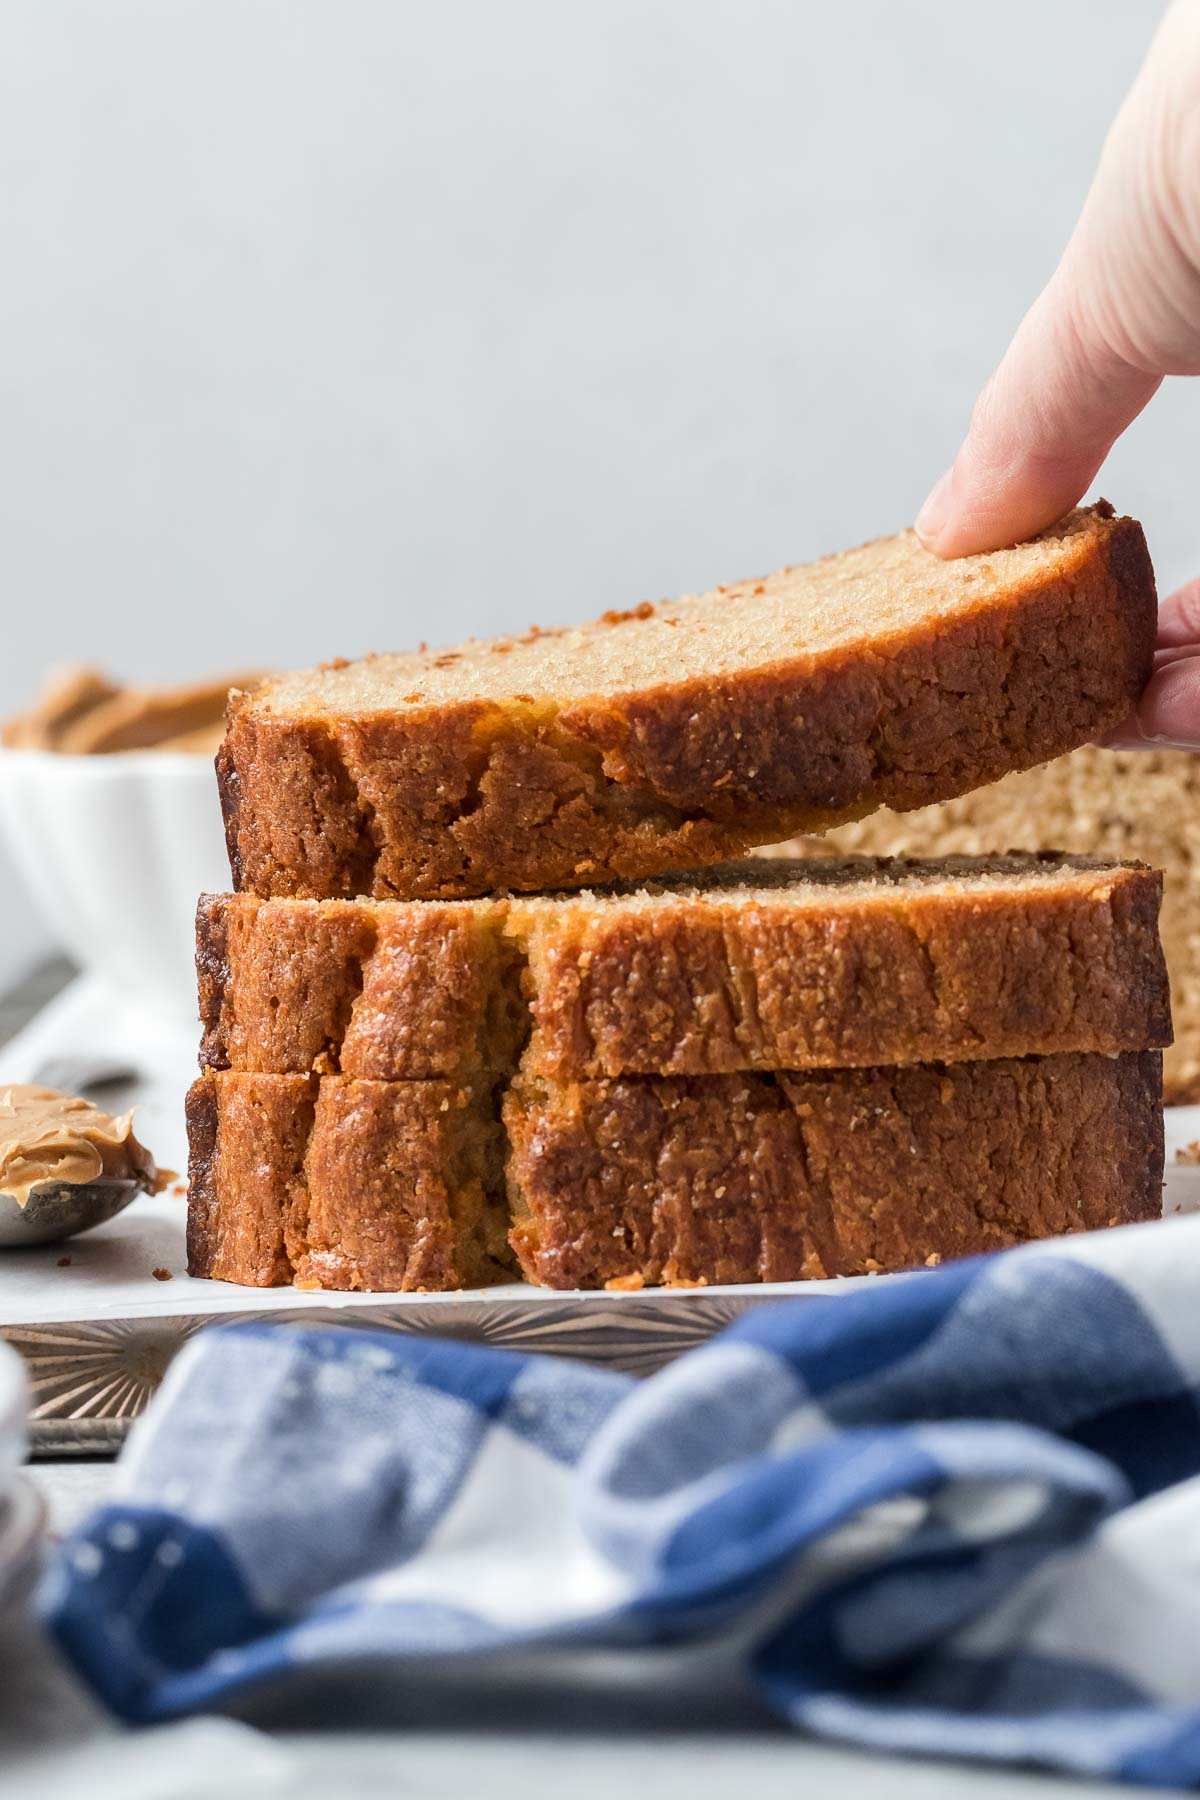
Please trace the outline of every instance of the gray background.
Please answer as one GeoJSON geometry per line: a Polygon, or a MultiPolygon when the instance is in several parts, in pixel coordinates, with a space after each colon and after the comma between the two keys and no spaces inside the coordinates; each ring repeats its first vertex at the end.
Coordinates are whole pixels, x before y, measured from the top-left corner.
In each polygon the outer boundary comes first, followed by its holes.
{"type": "MultiPolygon", "coordinates": [[[[903,525],[953,451],[976,391],[1066,240],[1105,130],[1159,13],[1137,0],[824,0],[104,0],[5,0],[0,9],[0,568],[5,606],[0,708],[20,704],[55,659],[97,657],[121,674],[172,679],[249,664],[277,665],[578,616],[804,558],[903,525]]],[[[1200,569],[1195,482],[1200,395],[1175,383],[1114,453],[1101,489],[1145,521],[1164,587],[1200,569]]],[[[0,974],[40,939],[32,911],[0,879],[0,974]]]]}

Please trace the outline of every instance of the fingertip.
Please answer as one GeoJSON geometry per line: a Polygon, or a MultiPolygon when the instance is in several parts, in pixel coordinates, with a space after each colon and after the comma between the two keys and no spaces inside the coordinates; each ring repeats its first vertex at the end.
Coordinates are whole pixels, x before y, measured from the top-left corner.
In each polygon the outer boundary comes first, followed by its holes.
{"type": "Polygon", "coordinates": [[[977,484],[945,478],[945,511],[932,508],[933,495],[919,516],[915,528],[922,545],[944,561],[1001,550],[1028,541],[1063,518],[1078,501],[1087,486],[1063,486],[1048,495],[1025,483],[1014,484],[1013,491],[980,489],[977,484]]]}
{"type": "Polygon", "coordinates": [[[940,478],[927,497],[916,518],[914,528],[917,536],[925,548],[936,554],[950,511],[953,470],[947,470],[940,478]]]}
{"type": "Polygon", "coordinates": [[[938,481],[919,512],[914,528],[923,547],[944,561],[990,552],[1024,541],[1062,516],[1075,501],[1058,496],[1047,505],[1045,495],[1026,491],[1026,484],[996,482],[994,478],[982,483],[974,466],[969,439],[955,464],[938,481]]]}

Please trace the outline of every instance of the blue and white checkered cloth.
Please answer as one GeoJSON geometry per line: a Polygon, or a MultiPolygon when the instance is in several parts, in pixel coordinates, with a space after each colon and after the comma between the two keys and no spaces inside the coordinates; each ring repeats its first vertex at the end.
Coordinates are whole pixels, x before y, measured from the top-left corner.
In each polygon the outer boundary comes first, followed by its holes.
{"type": "Polygon", "coordinates": [[[1030,1247],[826,1298],[761,1306],[647,1382],[575,1363],[387,1332],[261,1325],[212,1329],[183,1351],[122,1461],[118,1494],[63,1546],[42,1587],[42,1612],[69,1658],[114,1710],[137,1722],[220,1708],[348,1667],[396,1680],[405,1668],[635,1651],[670,1661],[707,1645],[796,1726],[865,1745],[1043,1764],[1148,1783],[1194,1785],[1200,1771],[1200,1217],[1030,1247]]]}

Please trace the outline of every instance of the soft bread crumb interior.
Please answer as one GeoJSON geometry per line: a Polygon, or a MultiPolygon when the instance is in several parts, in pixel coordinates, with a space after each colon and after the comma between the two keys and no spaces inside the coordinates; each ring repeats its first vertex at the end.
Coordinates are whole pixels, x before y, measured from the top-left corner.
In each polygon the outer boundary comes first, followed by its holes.
{"type": "Polygon", "coordinates": [[[458,648],[379,656],[275,678],[257,691],[253,705],[268,713],[289,716],[419,712],[428,707],[484,699],[537,708],[795,659],[870,641],[883,649],[889,634],[1011,601],[1024,583],[1034,585],[1050,571],[1069,581],[1072,567],[1112,525],[1103,510],[1078,510],[1031,542],[998,552],[946,562],[925,551],[911,530],[820,560],[681,599],[641,605],[588,624],[469,643],[458,648]]]}

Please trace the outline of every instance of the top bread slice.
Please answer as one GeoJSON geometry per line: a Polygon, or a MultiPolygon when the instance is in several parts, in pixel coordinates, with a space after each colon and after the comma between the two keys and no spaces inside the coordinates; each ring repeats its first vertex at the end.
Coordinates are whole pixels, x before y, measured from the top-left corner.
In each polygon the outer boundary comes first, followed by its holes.
{"type": "Polygon", "coordinates": [[[717,862],[742,849],[857,817],[883,804],[904,811],[950,797],[1067,751],[1099,734],[1126,713],[1151,672],[1156,606],[1153,573],[1140,526],[1102,502],[1016,548],[946,563],[928,554],[910,532],[758,580],[616,614],[587,625],[474,643],[449,651],[373,657],[273,679],[232,697],[218,768],[235,887],[265,896],[419,898],[571,887],[717,862]]]}
{"type": "Polygon", "coordinates": [[[901,862],[862,858],[747,863],[642,889],[461,902],[263,900],[247,895],[202,897],[197,930],[203,1066],[257,1072],[328,1073],[368,1080],[451,1080],[476,1090],[505,1081],[518,1066],[525,1079],[556,1083],[627,1076],[699,1076],[1155,1049],[1171,1041],[1166,975],[1157,929],[1161,877],[1146,868],[1081,858],[1024,856],[901,862]]]}

